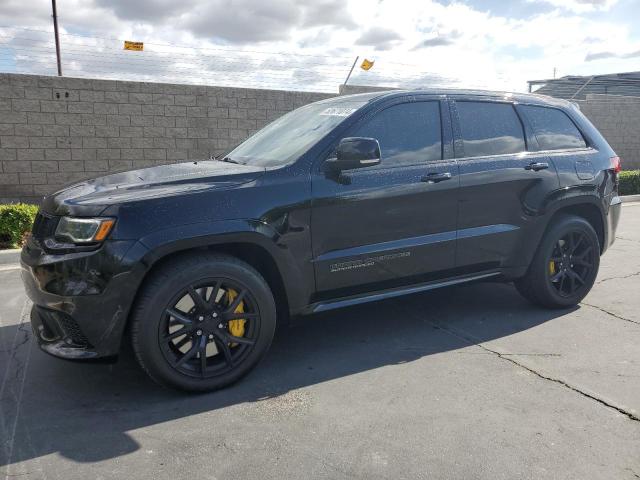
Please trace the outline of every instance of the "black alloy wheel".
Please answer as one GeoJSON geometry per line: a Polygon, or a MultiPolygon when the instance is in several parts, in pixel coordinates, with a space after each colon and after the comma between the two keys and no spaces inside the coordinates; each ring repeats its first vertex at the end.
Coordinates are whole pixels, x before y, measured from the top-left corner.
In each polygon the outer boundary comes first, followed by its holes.
{"type": "Polygon", "coordinates": [[[145,282],[131,317],[131,340],[137,360],[151,378],[162,385],[189,391],[209,391],[222,388],[238,380],[252,370],[268,351],[276,329],[276,307],[274,297],[268,284],[258,271],[246,263],[230,255],[202,252],[197,254],[183,254],[175,257],[156,269],[145,282]]]}
{"type": "Polygon", "coordinates": [[[596,254],[595,248],[586,234],[581,230],[569,232],[557,241],[549,261],[549,280],[560,296],[569,298],[586,285],[595,265],[594,258],[596,254]]]}
{"type": "Polygon", "coordinates": [[[525,275],[514,282],[519,293],[534,304],[550,308],[566,308],[575,306],[588,294],[594,283],[598,273],[600,257],[600,244],[598,236],[594,228],[585,218],[572,215],[564,214],[557,217],[542,238],[525,275]]]}
{"type": "Polygon", "coordinates": [[[197,376],[205,378],[227,373],[243,361],[255,344],[260,328],[260,315],[255,301],[247,289],[226,278],[215,278],[190,286],[176,295],[165,310],[163,319],[160,323],[158,339],[165,358],[173,368],[186,375],[197,376]]]}

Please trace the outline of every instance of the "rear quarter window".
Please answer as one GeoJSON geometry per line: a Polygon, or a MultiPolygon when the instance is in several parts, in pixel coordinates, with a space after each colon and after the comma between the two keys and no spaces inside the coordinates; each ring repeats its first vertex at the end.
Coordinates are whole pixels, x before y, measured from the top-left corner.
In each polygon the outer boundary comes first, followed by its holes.
{"type": "Polygon", "coordinates": [[[464,157],[486,156],[518,153],[526,150],[523,126],[512,104],[500,103],[465,101],[457,101],[456,104],[464,148],[464,157]]]}
{"type": "Polygon", "coordinates": [[[537,106],[523,105],[521,107],[530,123],[539,145],[542,150],[553,150],[577,148],[586,148],[586,143],[584,138],[573,122],[566,113],[559,109],[546,107],[537,106]]]}

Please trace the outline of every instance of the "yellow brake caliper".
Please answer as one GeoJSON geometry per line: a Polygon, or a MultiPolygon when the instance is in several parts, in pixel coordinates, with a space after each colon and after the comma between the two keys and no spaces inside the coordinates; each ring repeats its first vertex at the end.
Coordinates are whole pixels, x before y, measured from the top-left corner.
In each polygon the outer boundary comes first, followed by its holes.
{"type": "Polygon", "coordinates": [[[555,264],[555,263],[552,259],[549,263],[549,271],[551,276],[552,276],[556,273],[555,264]]]}
{"type": "MultiPolygon", "coordinates": [[[[231,334],[236,337],[243,337],[245,332],[245,327],[246,319],[237,319],[229,321],[228,329],[231,334]]],[[[230,305],[238,295],[237,291],[231,289],[227,289],[228,301],[230,305]]],[[[245,302],[241,301],[233,313],[244,313],[244,303],[245,302]]],[[[230,344],[232,347],[238,345],[235,343],[230,344]]]]}

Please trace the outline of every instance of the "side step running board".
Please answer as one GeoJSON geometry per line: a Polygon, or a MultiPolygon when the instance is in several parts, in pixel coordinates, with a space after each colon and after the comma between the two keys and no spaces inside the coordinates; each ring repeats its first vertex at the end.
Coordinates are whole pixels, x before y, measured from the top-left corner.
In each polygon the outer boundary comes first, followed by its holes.
{"type": "Polygon", "coordinates": [[[310,311],[314,313],[376,301],[416,293],[453,285],[484,279],[499,276],[501,272],[492,272],[471,276],[461,277],[439,282],[434,282],[398,288],[356,296],[339,299],[326,302],[319,302],[310,306],[310,311]]]}

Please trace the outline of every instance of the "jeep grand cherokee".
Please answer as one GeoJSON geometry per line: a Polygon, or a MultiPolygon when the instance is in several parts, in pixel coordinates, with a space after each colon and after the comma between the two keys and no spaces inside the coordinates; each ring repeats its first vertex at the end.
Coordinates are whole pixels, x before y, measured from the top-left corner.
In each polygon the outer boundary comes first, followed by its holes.
{"type": "Polygon", "coordinates": [[[118,354],[124,336],[132,343],[139,363],[158,383],[187,390],[212,390],[230,384],[249,372],[268,351],[277,324],[291,317],[482,279],[513,281],[519,292],[533,303],[554,309],[574,306],[589,292],[597,275],[600,256],[613,241],[620,213],[618,186],[619,159],[601,135],[572,103],[540,96],[468,91],[386,91],[339,97],[304,106],[277,119],[217,161],[188,162],[114,174],[73,185],[45,198],[21,257],[25,287],[33,302],[32,327],[43,351],[71,360],[109,358],[118,354]]]}

